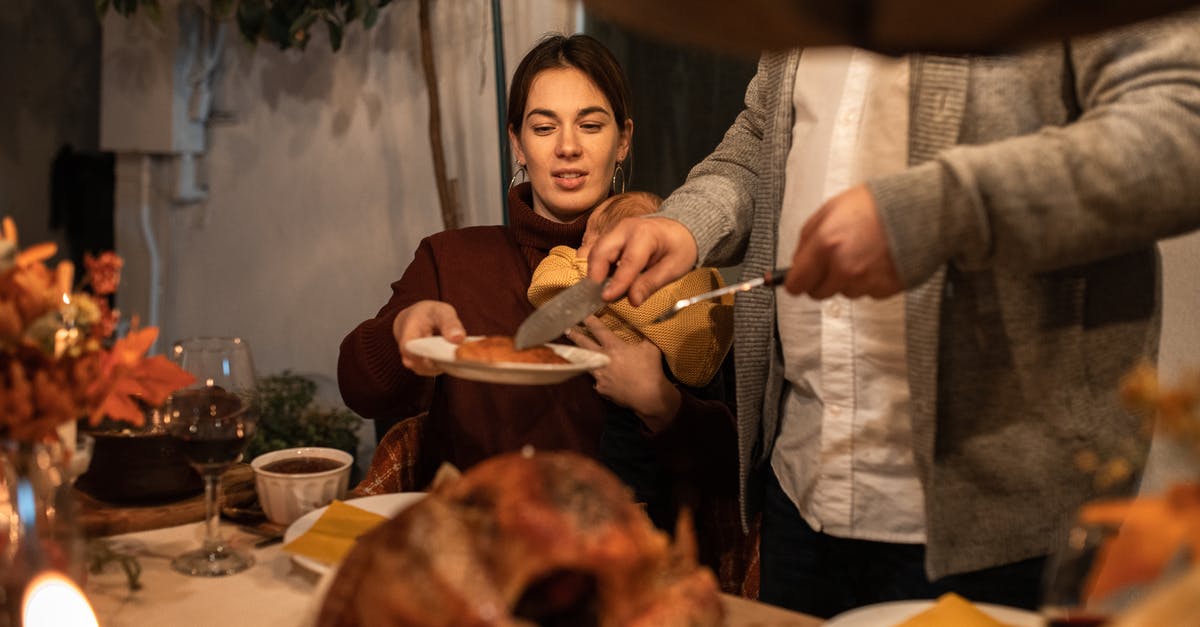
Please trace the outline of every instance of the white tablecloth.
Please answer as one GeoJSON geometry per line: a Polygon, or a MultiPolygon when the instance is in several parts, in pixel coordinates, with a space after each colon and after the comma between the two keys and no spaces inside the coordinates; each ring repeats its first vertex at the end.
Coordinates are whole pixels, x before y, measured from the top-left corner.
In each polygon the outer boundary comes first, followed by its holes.
{"type": "MultiPolygon", "coordinates": [[[[231,525],[222,525],[229,542],[256,556],[256,564],[244,572],[229,576],[212,578],[186,576],[171,570],[169,560],[176,555],[198,547],[204,534],[201,523],[109,537],[120,552],[137,554],[143,569],[141,577],[142,589],[133,593],[128,590],[124,573],[118,564],[110,563],[101,574],[89,574],[85,590],[103,627],[307,627],[315,616],[318,606],[319,576],[294,564],[278,543],[259,549],[249,547],[258,537],[241,532],[231,525]]],[[[822,621],[751,601],[724,595],[728,627],[812,627],[822,621]]]]}
{"type": "Polygon", "coordinates": [[[127,588],[125,574],[118,564],[110,563],[101,574],[89,574],[85,589],[103,627],[193,626],[200,627],[236,627],[244,625],[262,627],[299,627],[307,624],[315,613],[317,600],[315,594],[319,577],[295,565],[277,543],[258,549],[250,547],[257,537],[240,532],[234,526],[222,525],[228,540],[255,557],[257,563],[249,569],[234,575],[212,578],[186,576],[171,570],[169,562],[173,556],[199,547],[203,534],[202,523],[109,537],[120,552],[136,553],[143,570],[141,577],[142,589],[133,593],[127,588]]]}

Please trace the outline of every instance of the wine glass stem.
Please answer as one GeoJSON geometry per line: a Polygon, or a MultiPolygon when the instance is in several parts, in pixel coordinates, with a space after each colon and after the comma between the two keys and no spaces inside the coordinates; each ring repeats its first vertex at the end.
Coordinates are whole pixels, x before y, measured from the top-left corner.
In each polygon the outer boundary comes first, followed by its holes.
{"type": "Polygon", "coordinates": [[[211,554],[223,550],[223,541],[219,527],[220,511],[218,499],[220,494],[221,476],[219,472],[207,472],[203,474],[205,486],[205,503],[206,511],[204,549],[211,554]]]}

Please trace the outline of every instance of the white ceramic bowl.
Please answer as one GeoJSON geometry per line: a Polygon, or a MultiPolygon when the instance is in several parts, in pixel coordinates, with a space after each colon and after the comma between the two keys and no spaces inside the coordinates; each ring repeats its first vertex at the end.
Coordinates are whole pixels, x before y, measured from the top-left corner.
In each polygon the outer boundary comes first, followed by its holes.
{"type": "Polygon", "coordinates": [[[303,447],[279,450],[260,455],[250,462],[255,474],[256,489],[259,501],[269,520],[286,526],[310,511],[327,505],[335,499],[343,498],[346,494],[353,457],[342,450],[319,447],[303,447]],[[337,468],[311,473],[283,473],[264,470],[265,466],[274,462],[303,457],[313,457],[329,459],[340,463],[337,468]]]}

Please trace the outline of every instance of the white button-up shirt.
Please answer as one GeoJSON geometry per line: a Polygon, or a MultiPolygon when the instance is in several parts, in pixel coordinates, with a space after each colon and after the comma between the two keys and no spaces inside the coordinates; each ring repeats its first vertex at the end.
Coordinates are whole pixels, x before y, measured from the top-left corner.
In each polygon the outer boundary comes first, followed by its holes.
{"type": "MultiPolygon", "coordinates": [[[[781,291],[777,293],[778,325],[788,386],[781,408],[782,423],[772,456],[772,466],[786,492],[810,525],[831,535],[879,541],[920,543],[925,541],[923,495],[914,464],[906,357],[903,294],[884,300],[833,298],[820,302],[781,291]]],[[[778,266],[790,265],[803,224],[829,198],[871,177],[903,170],[907,164],[909,108],[909,67],[907,58],[890,58],[851,48],[811,48],[802,52],[793,94],[795,119],[787,166],[777,252],[778,266]]]]}

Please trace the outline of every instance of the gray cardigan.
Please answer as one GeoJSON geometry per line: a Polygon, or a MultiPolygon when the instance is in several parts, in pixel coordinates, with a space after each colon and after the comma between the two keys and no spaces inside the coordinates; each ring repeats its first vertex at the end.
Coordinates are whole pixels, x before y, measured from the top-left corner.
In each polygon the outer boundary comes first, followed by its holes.
{"type": "MultiPolygon", "coordinates": [[[[1072,462],[1078,451],[1127,456],[1140,465],[1146,446],[1136,441],[1140,422],[1120,408],[1116,393],[1119,377],[1139,358],[1156,355],[1159,324],[1159,271],[1155,240],[1200,226],[1200,22],[1191,15],[991,58],[914,56],[911,61],[910,169],[867,182],[879,206],[891,252],[907,291],[906,331],[915,455],[927,505],[927,571],[932,579],[1045,554],[1057,543],[1064,522],[1082,502],[1096,495],[1094,481],[1072,462]]],[[[687,182],[664,202],[663,212],[692,230],[703,265],[742,264],[745,276],[760,274],[774,263],[785,166],[793,120],[791,97],[799,51],[765,54],[746,94],[746,106],[713,153],[691,171],[687,182]]],[[[785,383],[776,334],[774,295],[769,289],[739,294],[735,315],[739,453],[743,516],[758,508],[759,483],[779,427],[779,405],[785,383]]]]}

